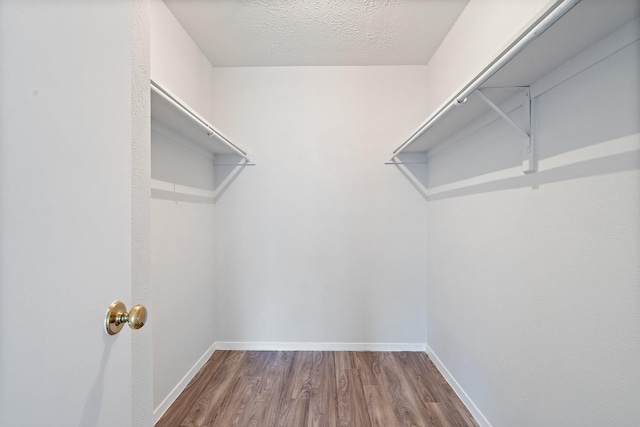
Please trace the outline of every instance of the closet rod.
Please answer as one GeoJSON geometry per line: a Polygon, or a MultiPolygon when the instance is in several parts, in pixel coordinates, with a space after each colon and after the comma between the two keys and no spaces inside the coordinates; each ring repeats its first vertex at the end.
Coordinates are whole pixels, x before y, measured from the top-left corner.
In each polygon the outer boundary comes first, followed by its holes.
{"type": "Polygon", "coordinates": [[[150,85],[152,90],[177,107],[196,122],[205,128],[206,132],[209,136],[215,136],[221,140],[239,155],[249,162],[248,154],[230,141],[216,129],[211,125],[202,119],[185,105],[183,104],[177,99],[151,79],[150,85]]]}
{"type": "Polygon", "coordinates": [[[401,145],[392,152],[391,161],[418,138],[434,125],[436,121],[454,107],[464,104],[469,96],[496,73],[526,47],[530,43],[539,36],[582,0],[559,0],[540,17],[535,21],[517,38],[506,48],[482,71],[478,74],[459,92],[448,100],[447,103],[434,113],[401,145]]]}

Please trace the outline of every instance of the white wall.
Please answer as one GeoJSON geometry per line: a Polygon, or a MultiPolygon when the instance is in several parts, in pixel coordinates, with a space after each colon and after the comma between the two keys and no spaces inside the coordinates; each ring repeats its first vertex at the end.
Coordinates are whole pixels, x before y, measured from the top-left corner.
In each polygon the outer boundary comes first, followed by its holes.
{"type": "Polygon", "coordinates": [[[501,121],[495,122],[429,159],[429,234],[428,343],[432,354],[445,366],[493,426],[633,426],[640,420],[640,156],[640,104],[639,95],[640,41],[635,43],[539,96],[539,144],[540,172],[527,176],[521,175],[521,154],[516,135],[501,121]]]}
{"type": "Polygon", "coordinates": [[[177,20],[171,13],[162,0],[150,0],[151,6],[150,21],[151,43],[151,78],[177,96],[194,110],[206,119],[211,120],[213,104],[213,67],[177,20]]]}
{"type": "Polygon", "coordinates": [[[213,160],[157,131],[152,131],[151,167],[152,189],[151,214],[152,280],[152,292],[154,308],[153,349],[154,381],[154,407],[157,408],[212,345],[216,339],[215,334],[214,241],[214,204],[210,194],[214,188],[213,160]]]}
{"type": "Polygon", "coordinates": [[[425,115],[425,66],[410,67],[321,67],[217,68],[215,76],[215,125],[247,149],[256,166],[244,168],[216,203],[216,278],[218,289],[217,306],[220,342],[294,342],[310,348],[311,343],[425,343],[426,273],[426,204],[424,198],[410,185],[396,167],[382,164],[388,157],[387,151],[425,115]]]}
{"type": "MultiPolygon", "coordinates": [[[[216,339],[215,285],[214,278],[214,207],[213,193],[215,187],[212,155],[179,136],[154,123],[151,154],[151,245],[152,249],[151,284],[153,300],[153,349],[155,418],[159,417],[185,386],[209,354],[216,339]]],[[[180,98],[205,118],[211,122],[213,68],[161,0],[151,0],[151,77],[180,98]]]]}

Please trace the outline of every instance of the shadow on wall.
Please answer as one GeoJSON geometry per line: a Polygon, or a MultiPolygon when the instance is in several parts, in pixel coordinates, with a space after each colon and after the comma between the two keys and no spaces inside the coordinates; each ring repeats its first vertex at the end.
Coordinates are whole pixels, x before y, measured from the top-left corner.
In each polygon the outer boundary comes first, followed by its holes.
{"type": "MultiPolygon", "coordinates": [[[[640,162],[640,83],[637,78],[640,61],[640,41],[636,42],[583,70],[537,97],[536,148],[539,172],[526,176],[522,174],[522,139],[518,133],[491,111],[495,121],[487,120],[485,125],[469,132],[466,136],[429,157],[427,166],[415,173],[406,165],[400,170],[419,191],[429,200],[517,188],[537,186],[554,182],[637,169],[640,162]]],[[[518,107],[508,114],[518,123],[522,115],[522,108],[518,107]]]]}
{"type": "Polygon", "coordinates": [[[198,145],[187,140],[179,140],[174,136],[169,136],[154,128],[152,132],[151,155],[151,198],[157,199],[191,203],[214,204],[224,193],[246,166],[252,165],[240,156],[233,154],[213,154],[203,149],[198,145]]]}
{"type": "Polygon", "coordinates": [[[93,385],[88,395],[84,405],[79,425],[79,427],[94,426],[98,426],[100,411],[104,397],[104,380],[106,367],[108,362],[111,349],[115,340],[103,332],[104,349],[97,375],[93,385]]]}
{"type": "Polygon", "coordinates": [[[428,201],[498,191],[529,187],[536,189],[542,185],[574,179],[640,169],[640,150],[617,154],[579,162],[542,171],[533,174],[510,177],[477,184],[473,184],[458,188],[426,195],[428,201]]]}
{"type": "Polygon", "coordinates": [[[395,160],[388,163],[394,165],[398,170],[426,200],[428,197],[427,182],[428,174],[426,153],[422,152],[413,153],[412,151],[408,153],[401,153],[395,157],[395,160]]]}

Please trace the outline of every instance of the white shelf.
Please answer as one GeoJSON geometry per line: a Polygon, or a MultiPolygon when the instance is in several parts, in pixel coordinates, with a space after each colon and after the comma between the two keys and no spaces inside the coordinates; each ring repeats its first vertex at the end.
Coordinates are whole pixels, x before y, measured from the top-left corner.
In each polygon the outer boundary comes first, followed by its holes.
{"type": "Polygon", "coordinates": [[[151,86],[151,120],[160,123],[174,132],[195,143],[215,154],[236,154],[249,161],[247,153],[227,138],[217,129],[177,97],[158,84],[152,81],[151,86]]]}
{"type": "MultiPolygon", "coordinates": [[[[514,90],[500,89],[486,89],[494,87],[532,87],[531,98],[538,96],[532,85],[567,61],[638,16],[639,8],[631,0],[613,4],[600,0],[582,0],[530,43],[479,87],[495,104],[500,105],[518,93],[514,90]]],[[[420,131],[427,122],[429,125],[422,135],[394,150],[393,158],[403,152],[427,152],[450,140],[453,135],[493,110],[474,92],[468,98],[466,103],[449,109],[438,117],[430,116],[416,132],[420,131]]],[[[459,94],[455,93],[445,105],[453,103],[459,94]]],[[[520,106],[509,101],[511,110],[520,106]]],[[[497,120],[499,114],[494,113],[497,120]]]]}

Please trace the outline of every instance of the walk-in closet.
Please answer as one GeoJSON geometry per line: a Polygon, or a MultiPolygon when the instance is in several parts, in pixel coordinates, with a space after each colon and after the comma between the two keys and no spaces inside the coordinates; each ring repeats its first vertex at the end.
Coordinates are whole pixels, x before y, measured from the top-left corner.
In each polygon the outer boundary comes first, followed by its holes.
{"type": "Polygon", "coordinates": [[[248,0],[4,1],[0,10],[0,426],[226,427],[231,426],[331,427],[460,426],[503,427],[638,426],[640,412],[640,0],[248,0]]]}

